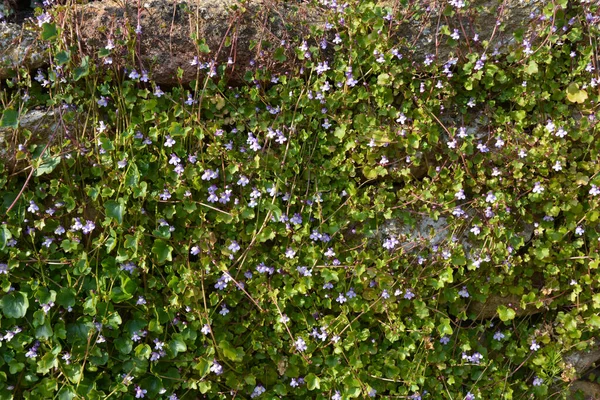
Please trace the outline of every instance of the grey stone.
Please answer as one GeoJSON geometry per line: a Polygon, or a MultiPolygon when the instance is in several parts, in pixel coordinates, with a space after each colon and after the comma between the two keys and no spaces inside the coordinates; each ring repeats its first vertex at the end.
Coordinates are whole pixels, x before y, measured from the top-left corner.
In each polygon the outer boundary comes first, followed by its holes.
{"type": "Polygon", "coordinates": [[[569,353],[563,357],[566,364],[570,364],[574,368],[577,375],[580,376],[594,366],[596,362],[600,361],[600,346],[596,344],[590,348],[582,350],[577,350],[569,353]]]}
{"type": "MultiPolygon", "coordinates": [[[[151,79],[160,84],[188,83],[193,80],[206,77],[206,71],[191,63],[194,57],[199,57],[199,63],[209,63],[216,59],[217,65],[227,67],[226,73],[232,81],[241,81],[252,59],[258,64],[269,63],[271,70],[280,71],[290,69],[282,63],[272,64],[271,57],[266,57],[284,40],[288,43],[304,31],[308,32],[307,21],[315,22],[307,5],[297,2],[250,1],[242,6],[236,0],[223,0],[217,1],[199,0],[181,1],[154,0],[144,3],[138,20],[137,2],[117,2],[113,1],[95,2],[76,7],[70,12],[65,14],[66,19],[81,27],[79,36],[80,42],[88,54],[93,54],[99,49],[105,47],[109,38],[116,42],[131,36],[139,23],[141,30],[139,37],[141,63],[151,72],[151,79]],[[206,53],[198,52],[198,40],[204,40],[210,52],[206,53]],[[276,44],[270,49],[262,47],[265,41],[276,44]],[[227,37],[231,42],[228,48],[225,43],[227,37]],[[228,65],[229,56],[234,64],[228,65]]],[[[115,64],[119,54],[128,55],[116,47],[113,51],[115,64]]]]}
{"type": "Polygon", "coordinates": [[[600,385],[596,383],[585,381],[579,381],[579,380],[571,383],[569,386],[570,395],[569,395],[568,399],[576,399],[575,395],[579,390],[583,395],[586,400],[596,400],[600,399],[600,385]]]}
{"type": "Polygon", "coordinates": [[[42,42],[37,40],[38,34],[36,30],[26,24],[18,24],[2,22],[0,25],[0,79],[4,79],[10,76],[11,72],[21,67],[29,69],[33,69],[41,67],[47,63],[45,47],[42,42]]]}
{"type": "Polygon", "coordinates": [[[19,134],[26,130],[32,133],[31,138],[27,141],[27,145],[36,144],[46,144],[48,140],[55,140],[61,137],[69,136],[69,133],[78,127],[79,123],[75,120],[71,118],[61,118],[61,114],[60,110],[54,109],[46,110],[32,110],[19,117],[19,124],[16,132],[13,128],[0,127],[0,161],[7,167],[9,171],[14,171],[27,166],[25,161],[16,162],[17,145],[21,144],[19,134]]]}

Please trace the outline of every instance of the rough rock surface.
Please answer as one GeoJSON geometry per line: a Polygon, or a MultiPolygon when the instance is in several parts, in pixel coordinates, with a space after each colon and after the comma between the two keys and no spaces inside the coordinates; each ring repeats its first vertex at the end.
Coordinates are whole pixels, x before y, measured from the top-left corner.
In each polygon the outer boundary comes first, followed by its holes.
{"type": "Polygon", "coordinates": [[[315,17],[307,18],[308,12],[300,2],[251,1],[242,7],[236,0],[209,1],[205,0],[190,0],[186,2],[163,0],[153,0],[144,3],[138,14],[137,2],[126,2],[112,1],[96,2],[77,7],[64,14],[65,22],[78,26],[78,37],[82,46],[87,53],[92,54],[107,45],[109,38],[115,43],[114,55],[127,55],[127,49],[119,45],[119,41],[136,35],[139,39],[139,50],[142,65],[151,71],[151,78],[159,84],[178,84],[177,72],[181,69],[181,82],[187,83],[203,75],[209,69],[202,69],[202,64],[216,60],[218,65],[226,65],[230,77],[241,79],[252,59],[260,60],[260,52],[265,50],[265,55],[272,51],[261,46],[262,41],[279,44],[308,31],[307,25],[301,22],[309,20],[315,23],[315,17]],[[198,45],[204,40],[210,52],[204,52],[198,45]],[[190,65],[195,56],[199,58],[199,65],[190,65]],[[135,32],[138,24],[142,31],[138,36],[135,32]],[[227,66],[229,56],[235,63],[227,66]]]}
{"type": "Polygon", "coordinates": [[[600,360],[600,346],[596,345],[589,349],[584,350],[580,350],[571,352],[563,357],[565,363],[569,364],[575,369],[576,373],[580,376],[590,369],[594,364],[600,360]]]}
{"type": "MultiPolygon", "coordinates": [[[[69,137],[69,133],[77,127],[78,123],[70,118],[60,118],[60,110],[33,110],[19,117],[18,131],[22,133],[25,129],[33,133],[27,144],[40,144],[45,145],[49,139],[58,140],[65,137],[69,137]]],[[[0,161],[7,167],[10,172],[26,166],[25,160],[17,162],[18,138],[12,135],[14,130],[11,128],[0,127],[0,161]]]]}
{"type": "Polygon", "coordinates": [[[584,381],[575,381],[570,384],[569,389],[571,393],[570,399],[576,399],[575,394],[579,391],[584,395],[584,399],[589,400],[596,400],[600,399],[600,385],[596,383],[584,381]]]}
{"type": "MultiPolygon", "coordinates": [[[[261,50],[266,57],[285,40],[287,45],[291,39],[304,36],[312,25],[324,23],[318,10],[302,1],[249,0],[242,6],[235,0],[151,0],[144,3],[138,14],[137,3],[109,0],[73,6],[62,11],[57,21],[59,25],[72,28],[63,31],[73,33],[72,41],[89,54],[94,55],[107,44],[108,39],[113,39],[116,46],[112,54],[118,63],[118,56],[127,56],[128,49],[118,44],[119,40],[134,36],[138,23],[141,29],[138,48],[141,64],[152,71],[152,79],[159,84],[178,84],[177,72],[181,68],[181,82],[186,84],[207,72],[189,63],[198,55],[201,63],[217,59],[217,65],[228,66],[227,74],[235,81],[241,80],[252,59],[261,62],[261,50]],[[211,53],[200,52],[196,43],[204,39],[211,53]],[[274,44],[270,49],[262,45],[264,41],[274,44]],[[235,61],[234,65],[226,65],[230,57],[235,61]],[[190,39],[193,34],[198,40],[190,39]]],[[[427,11],[421,20],[404,21],[394,33],[395,39],[414,46],[415,55],[420,59],[432,53],[440,60],[444,61],[457,52],[447,41],[448,37],[439,33],[439,26],[447,25],[450,30],[459,29],[472,35],[477,33],[482,41],[492,39],[490,48],[500,48],[514,42],[513,32],[529,23],[542,2],[534,0],[479,0],[473,2],[477,12],[446,17],[441,14],[438,1],[422,1],[422,8],[427,11]],[[493,22],[499,15],[502,25],[497,28],[493,22]]],[[[5,79],[11,70],[20,65],[34,70],[44,64],[42,42],[34,40],[37,34],[14,24],[1,24],[0,29],[0,59],[5,59],[7,66],[0,65],[0,79],[5,79]]],[[[281,72],[286,71],[286,64],[274,66],[281,72]]],[[[390,2],[382,2],[383,7],[390,2]]]]}
{"type": "MultiPolygon", "coordinates": [[[[462,38],[466,34],[471,45],[475,47],[474,35],[478,34],[479,44],[487,39],[490,43],[490,49],[489,54],[495,50],[502,51],[506,46],[514,44],[515,40],[513,35],[515,31],[528,25],[539,13],[545,2],[538,0],[476,0],[470,2],[469,9],[474,10],[467,14],[448,16],[436,11],[432,6],[433,1],[422,1],[422,7],[430,11],[427,18],[423,21],[412,20],[401,25],[399,32],[399,36],[406,38],[410,44],[415,46],[418,56],[423,59],[428,55],[433,55],[439,60],[446,60],[452,56],[457,56],[456,51],[448,40],[448,36],[440,34],[440,29],[443,25],[447,25],[451,33],[457,28],[462,38]]],[[[442,2],[442,8],[447,5],[447,2],[442,2]]]]}
{"type": "Polygon", "coordinates": [[[25,67],[30,69],[34,69],[43,66],[46,62],[44,48],[41,42],[37,40],[38,33],[24,25],[2,22],[0,25],[0,79],[4,79],[9,76],[12,71],[20,67],[25,67]]]}

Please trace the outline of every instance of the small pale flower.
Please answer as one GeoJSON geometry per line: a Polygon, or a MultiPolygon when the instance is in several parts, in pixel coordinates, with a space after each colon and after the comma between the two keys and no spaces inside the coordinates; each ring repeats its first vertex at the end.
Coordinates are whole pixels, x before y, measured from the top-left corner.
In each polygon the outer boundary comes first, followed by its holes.
{"type": "Polygon", "coordinates": [[[306,351],[307,347],[307,346],[305,342],[302,338],[298,338],[294,343],[295,348],[300,352],[302,352],[306,351]]]}
{"type": "Polygon", "coordinates": [[[238,252],[241,248],[237,242],[238,241],[232,241],[228,248],[234,254],[238,252]]]}
{"type": "Polygon", "coordinates": [[[29,202],[30,204],[27,210],[28,211],[32,213],[39,211],[39,208],[33,200],[32,200],[29,202]]]}
{"type": "Polygon", "coordinates": [[[166,137],[165,143],[165,147],[171,147],[177,142],[168,135],[166,137]]]}
{"type": "Polygon", "coordinates": [[[136,392],[135,398],[144,398],[147,391],[146,389],[143,389],[139,386],[137,386],[135,390],[136,392]]]}
{"type": "Polygon", "coordinates": [[[488,203],[494,203],[497,199],[495,195],[491,192],[488,192],[485,201],[488,203]]]}
{"type": "Polygon", "coordinates": [[[223,367],[215,360],[214,359],[212,366],[210,367],[210,371],[215,373],[217,375],[221,375],[223,372],[223,367]]]}
{"type": "Polygon", "coordinates": [[[557,172],[562,170],[562,166],[560,161],[556,161],[553,167],[552,167],[556,172],[557,170],[557,172]]]}
{"type": "Polygon", "coordinates": [[[290,247],[289,246],[285,252],[285,256],[288,258],[294,258],[295,254],[296,256],[296,251],[290,247]]]}
{"type": "Polygon", "coordinates": [[[532,351],[536,351],[540,349],[540,345],[535,341],[537,340],[532,340],[532,342],[530,346],[530,350],[532,351]]]}
{"type": "Polygon", "coordinates": [[[539,181],[534,184],[534,188],[532,190],[533,193],[540,194],[544,191],[544,188],[539,181]]]}

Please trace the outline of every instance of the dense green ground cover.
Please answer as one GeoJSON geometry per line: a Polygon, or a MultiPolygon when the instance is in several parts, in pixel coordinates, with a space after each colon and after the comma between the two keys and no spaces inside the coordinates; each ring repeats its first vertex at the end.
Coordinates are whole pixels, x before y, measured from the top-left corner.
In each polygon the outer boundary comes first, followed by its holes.
{"type": "Polygon", "coordinates": [[[452,50],[445,58],[422,53],[397,33],[399,24],[433,17],[418,5],[375,6],[371,1],[351,1],[347,6],[324,1],[317,4],[328,24],[293,43],[274,43],[246,74],[245,84],[232,89],[224,78],[228,65],[210,66],[211,53],[199,42],[199,69],[212,73],[190,85],[160,89],[136,64],[134,26],[129,41],[116,41],[89,59],[78,54],[76,47],[67,47],[50,15],[40,22],[41,38],[53,48],[53,66],[44,71],[22,72],[2,91],[2,124],[17,147],[18,169],[0,168],[0,277],[2,285],[0,331],[0,398],[56,398],[328,398],[492,399],[561,397],[576,374],[563,360],[564,353],[593,345],[600,329],[599,232],[600,180],[598,126],[598,6],[550,1],[527,29],[516,31],[513,42],[496,51],[495,44],[446,21],[477,11],[457,0],[441,7],[439,40],[452,50]],[[39,104],[51,108],[71,130],[36,143],[31,132],[18,128],[18,119],[39,104]],[[470,306],[495,296],[511,294],[520,304],[500,305],[495,318],[479,320],[470,306]],[[445,221],[435,239],[417,240],[416,229],[426,218],[445,221]],[[284,62],[295,66],[287,75],[263,66],[284,62]],[[523,307],[538,313],[520,314],[523,307]]]}

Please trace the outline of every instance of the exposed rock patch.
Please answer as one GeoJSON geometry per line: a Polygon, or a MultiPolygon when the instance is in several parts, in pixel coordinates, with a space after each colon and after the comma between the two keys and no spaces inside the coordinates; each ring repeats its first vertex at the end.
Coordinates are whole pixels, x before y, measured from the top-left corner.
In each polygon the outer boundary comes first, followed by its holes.
{"type": "Polygon", "coordinates": [[[585,381],[575,381],[569,386],[570,394],[569,399],[576,399],[575,394],[578,392],[582,393],[585,400],[595,400],[600,399],[600,385],[596,383],[585,381]]]}

